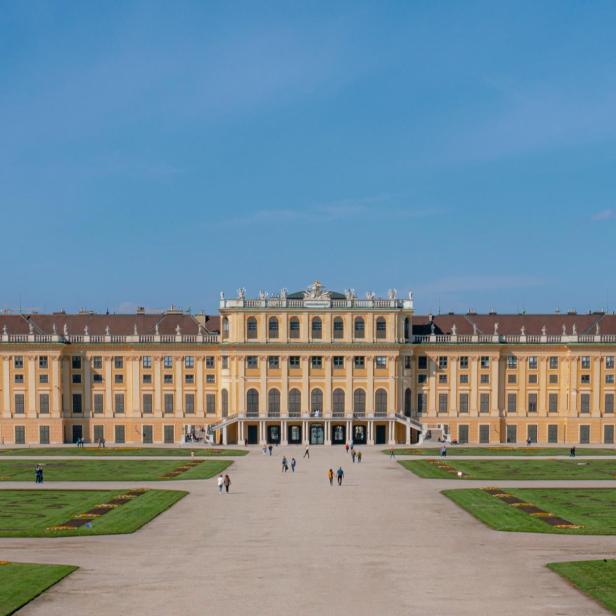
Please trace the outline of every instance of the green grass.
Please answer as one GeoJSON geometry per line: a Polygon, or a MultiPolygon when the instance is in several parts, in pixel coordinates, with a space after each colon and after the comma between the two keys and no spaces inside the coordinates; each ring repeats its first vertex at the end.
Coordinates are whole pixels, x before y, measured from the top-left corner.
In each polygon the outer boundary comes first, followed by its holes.
{"type": "Polygon", "coordinates": [[[66,565],[52,565],[21,563],[0,563],[0,616],[7,616],[13,613],[52,586],[77,569],[77,567],[66,565]]]}
{"type": "MultiPolygon", "coordinates": [[[[574,459],[560,460],[453,460],[446,458],[441,461],[458,471],[462,471],[466,479],[491,480],[566,480],[571,479],[584,480],[616,480],[616,460],[578,460],[574,459]]],[[[449,479],[456,479],[456,474],[439,468],[427,460],[403,460],[398,463],[422,478],[449,479]]]]}
{"type": "Polygon", "coordinates": [[[616,518],[613,514],[616,504],[616,490],[604,488],[540,488],[516,489],[505,488],[504,491],[581,527],[579,528],[554,528],[536,517],[526,513],[479,489],[445,490],[443,494],[482,522],[496,530],[515,532],[534,532],[564,534],[605,535],[616,535],[616,518]]]}
{"type": "Polygon", "coordinates": [[[592,560],[590,561],[580,561],[551,563],[546,565],[551,569],[566,579],[576,588],[598,602],[614,614],[616,614],[616,560],[592,560]]]}
{"type": "Polygon", "coordinates": [[[104,457],[125,456],[144,457],[151,456],[155,457],[172,456],[190,457],[192,451],[196,457],[222,457],[247,455],[248,451],[239,449],[224,449],[220,448],[204,449],[199,447],[189,448],[153,447],[149,448],[135,447],[112,447],[100,448],[93,446],[80,448],[74,447],[51,447],[16,448],[0,449],[0,456],[85,456],[104,457]]]}
{"type": "Polygon", "coordinates": [[[0,537],[50,537],[132,533],[166,510],[188,493],[183,491],[159,490],[147,490],[141,495],[97,518],[92,519],[92,528],[83,527],[68,530],[50,531],[50,527],[61,525],[73,517],[86,512],[96,506],[108,502],[116,496],[126,493],[126,490],[0,490],[0,537]]]}
{"type": "MultiPolygon", "coordinates": [[[[187,462],[176,460],[117,460],[51,460],[41,461],[44,471],[44,481],[148,481],[165,480],[162,476],[187,462]]],[[[0,481],[34,481],[35,461],[7,460],[0,460],[0,481]]],[[[225,460],[203,460],[196,466],[174,478],[178,480],[189,479],[207,479],[221,472],[233,463],[225,460]]]]}
{"type": "MultiPolygon", "coordinates": [[[[464,447],[448,446],[447,451],[447,457],[454,456],[536,456],[540,457],[553,456],[569,456],[569,448],[564,448],[556,447],[552,448],[546,447],[525,446],[517,447],[512,446],[494,447],[464,447]]],[[[440,448],[400,448],[394,449],[395,455],[430,456],[438,456],[440,452],[440,448]]],[[[612,448],[608,449],[602,448],[576,448],[576,452],[578,456],[616,456],[616,449],[612,448]]],[[[390,449],[386,449],[382,452],[389,455],[390,449]]]]}

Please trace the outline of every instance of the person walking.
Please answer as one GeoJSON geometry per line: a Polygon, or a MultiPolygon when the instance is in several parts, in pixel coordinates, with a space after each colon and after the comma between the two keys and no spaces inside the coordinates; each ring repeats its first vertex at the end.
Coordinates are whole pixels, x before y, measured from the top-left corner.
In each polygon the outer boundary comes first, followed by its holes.
{"type": "Polygon", "coordinates": [[[224,483],[224,479],[222,474],[220,474],[217,480],[218,491],[220,495],[221,493],[222,495],[224,483]]]}
{"type": "Polygon", "coordinates": [[[37,464],[35,468],[35,483],[40,484],[44,483],[43,482],[43,467],[39,464],[37,464]]]}
{"type": "Polygon", "coordinates": [[[272,456],[272,453],[273,447],[270,443],[268,447],[269,453],[269,455],[272,456]]]}
{"type": "Polygon", "coordinates": [[[447,450],[445,446],[443,445],[440,450],[440,456],[442,457],[446,457],[447,453],[447,450]]]}
{"type": "Polygon", "coordinates": [[[341,466],[340,465],[336,472],[337,478],[337,482],[340,487],[342,484],[343,479],[344,475],[344,472],[341,466]]]}
{"type": "Polygon", "coordinates": [[[308,457],[309,460],[310,458],[310,452],[309,445],[306,445],[305,451],[304,454],[304,458],[308,457]]]}
{"type": "Polygon", "coordinates": [[[292,457],[291,460],[291,469],[293,473],[294,473],[296,465],[296,461],[294,457],[292,457]]]}
{"type": "Polygon", "coordinates": [[[355,463],[356,455],[356,453],[353,449],[351,453],[352,461],[354,463],[355,463]]]}
{"type": "Polygon", "coordinates": [[[224,477],[223,482],[226,494],[227,493],[229,493],[229,489],[231,484],[231,482],[230,478],[228,474],[225,474],[224,477]]]}
{"type": "Polygon", "coordinates": [[[570,448],[570,457],[576,457],[576,447],[574,446],[570,448]]]}
{"type": "Polygon", "coordinates": [[[390,448],[390,459],[395,459],[395,453],[393,448],[390,448]]]}
{"type": "Polygon", "coordinates": [[[264,444],[262,448],[262,452],[264,456],[267,455],[267,448],[264,444]]]}
{"type": "Polygon", "coordinates": [[[281,472],[286,472],[288,469],[287,459],[285,455],[284,457],[283,455],[282,462],[281,472]]]}
{"type": "Polygon", "coordinates": [[[333,486],[334,472],[332,468],[330,468],[327,473],[330,485],[331,486],[333,486]]]}
{"type": "Polygon", "coordinates": [[[361,463],[362,459],[362,453],[363,452],[359,451],[357,453],[357,459],[358,463],[361,463]]]}
{"type": "Polygon", "coordinates": [[[347,455],[349,451],[349,446],[348,442],[346,443],[345,444],[345,448],[347,455]]]}

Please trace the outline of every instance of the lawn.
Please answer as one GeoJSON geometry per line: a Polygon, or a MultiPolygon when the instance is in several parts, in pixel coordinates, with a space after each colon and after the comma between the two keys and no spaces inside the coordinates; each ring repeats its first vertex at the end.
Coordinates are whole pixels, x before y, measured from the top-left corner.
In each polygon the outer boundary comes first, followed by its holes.
{"type": "MultiPolygon", "coordinates": [[[[189,460],[185,461],[171,460],[114,460],[49,460],[41,461],[44,471],[44,481],[151,481],[177,479],[207,479],[221,472],[233,463],[225,460],[189,460]],[[185,466],[195,464],[190,469],[175,475],[170,475],[185,466]]],[[[0,460],[0,481],[34,481],[35,461],[25,460],[0,460]]]]}
{"type": "Polygon", "coordinates": [[[66,565],[52,565],[21,563],[15,563],[0,561],[0,616],[7,616],[13,613],[52,586],[77,569],[77,567],[66,565]]]}
{"type": "Polygon", "coordinates": [[[556,460],[454,460],[447,458],[442,458],[437,461],[456,472],[450,472],[427,460],[405,460],[398,462],[403,466],[417,475],[424,478],[449,479],[456,478],[457,471],[462,471],[465,479],[492,480],[566,480],[570,479],[585,480],[616,480],[616,460],[578,460],[574,459],[556,460]]]}
{"type": "Polygon", "coordinates": [[[592,598],[616,615],[616,560],[590,561],[580,561],[551,563],[546,566],[565,578],[576,588],[592,598]]]}
{"type": "Polygon", "coordinates": [[[518,532],[534,532],[567,534],[608,535],[616,534],[616,517],[613,513],[616,506],[616,490],[604,488],[530,488],[519,489],[507,488],[503,491],[554,515],[561,517],[581,528],[557,528],[543,522],[540,517],[529,514],[480,489],[445,490],[443,494],[478,519],[495,530],[518,532]]]}
{"type": "Polygon", "coordinates": [[[50,537],[132,533],[166,510],[188,493],[183,491],[159,490],[146,490],[141,495],[113,508],[108,508],[108,512],[91,519],[91,529],[84,526],[60,530],[48,530],[52,527],[61,526],[70,520],[84,514],[95,507],[108,503],[113,499],[126,494],[128,490],[0,490],[0,537],[50,537]]]}
{"type": "MultiPolygon", "coordinates": [[[[464,447],[448,446],[447,451],[447,457],[454,456],[536,456],[540,457],[553,456],[569,456],[570,448],[529,447],[525,446],[521,447],[464,447]]],[[[395,455],[430,456],[438,456],[440,452],[440,448],[400,448],[394,449],[395,455]]],[[[602,448],[576,448],[576,452],[578,456],[616,456],[616,449],[612,448],[608,449],[602,448]]],[[[386,449],[382,452],[389,455],[391,449],[386,449]]]]}
{"type": "Polygon", "coordinates": [[[222,457],[247,455],[248,451],[239,449],[224,449],[220,448],[204,449],[196,446],[194,449],[182,448],[158,447],[145,448],[137,447],[111,447],[107,448],[89,447],[79,448],[75,447],[51,447],[16,448],[0,449],[0,456],[86,456],[103,457],[126,456],[144,456],[161,457],[172,456],[191,457],[192,451],[196,457],[222,457]]]}

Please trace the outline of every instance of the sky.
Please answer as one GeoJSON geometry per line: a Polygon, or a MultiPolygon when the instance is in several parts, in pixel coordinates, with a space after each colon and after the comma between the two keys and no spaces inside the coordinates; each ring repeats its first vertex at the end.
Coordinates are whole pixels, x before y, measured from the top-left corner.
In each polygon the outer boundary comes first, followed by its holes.
{"type": "Polygon", "coordinates": [[[230,297],[242,286],[248,295],[300,290],[316,279],[332,290],[355,289],[358,294],[414,291],[416,312],[616,310],[616,3],[610,1],[414,2],[120,2],[0,1],[0,308],[21,311],[167,309],[171,304],[195,311],[216,312],[220,290],[230,297]]]}

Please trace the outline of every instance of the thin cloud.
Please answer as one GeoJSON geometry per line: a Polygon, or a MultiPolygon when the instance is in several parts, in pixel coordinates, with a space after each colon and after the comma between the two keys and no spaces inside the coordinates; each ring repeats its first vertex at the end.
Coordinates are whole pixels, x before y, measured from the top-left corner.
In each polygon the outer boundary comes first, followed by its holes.
{"type": "Polygon", "coordinates": [[[610,208],[594,213],[590,219],[595,222],[598,221],[616,220],[616,210],[610,208]]]}

